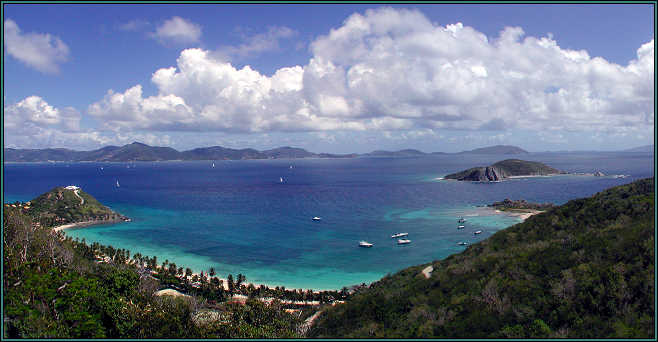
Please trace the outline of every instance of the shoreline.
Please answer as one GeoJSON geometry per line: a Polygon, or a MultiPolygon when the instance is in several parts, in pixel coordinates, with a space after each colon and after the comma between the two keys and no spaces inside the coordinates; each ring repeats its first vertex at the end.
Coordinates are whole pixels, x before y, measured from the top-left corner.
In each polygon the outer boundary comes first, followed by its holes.
{"type": "Polygon", "coordinates": [[[491,208],[493,207],[486,207],[491,210],[496,214],[499,214],[516,217],[520,218],[522,222],[534,215],[539,214],[545,212],[545,211],[538,210],[532,209],[514,209],[507,211],[491,208]],[[522,210],[524,211],[519,211],[522,210]]]}
{"type": "Polygon", "coordinates": [[[53,231],[57,232],[62,231],[69,229],[76,228],[80,228],[99,225],[112,224],[126,222],[125,220],[119,219],[114,220],[100,220],[86,221],[71,223],[53,227],[53,231]]]}

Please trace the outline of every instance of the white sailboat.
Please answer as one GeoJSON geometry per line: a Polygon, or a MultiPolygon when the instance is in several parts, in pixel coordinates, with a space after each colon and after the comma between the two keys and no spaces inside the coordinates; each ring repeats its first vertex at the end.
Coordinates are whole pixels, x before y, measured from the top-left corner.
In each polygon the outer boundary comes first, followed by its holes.
{"type": "Polygon", "coordinates": [[[283,183],[283,179],[284,178],[280,177],[280,183],[283,183]]]}
{"type": "Polygon", "coordinates": [[[359,243],[359,247],[364,247],[368,248],[373,246],[373,244],[366,241],[360,241],[359,243]]]}
{"type": "Polygon", "coordinates": [[[215,168],[215,164],[213,161],[212,166],[212,168],[215,168]]]}
{"type": "Polygon", "coordinates": [[[119,181],[117,179],[116,182],[116,187],[120,187],[119,181]]]}

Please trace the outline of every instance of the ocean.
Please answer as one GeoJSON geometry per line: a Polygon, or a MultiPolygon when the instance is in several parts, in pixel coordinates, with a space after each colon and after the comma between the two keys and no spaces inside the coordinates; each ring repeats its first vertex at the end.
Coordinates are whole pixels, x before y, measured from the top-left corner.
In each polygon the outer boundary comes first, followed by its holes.
{"type": "Polygon", "coordinates": [[[3,202],[27,201],[57,186],[76,185],[109,207],[131,218],[132,222],[67,230],[66,234],[72,237],[130,250],[131,254],[157,255],[159,263],[165,260],[198,272],[214,267],[219,277],[243,273],[247,282],[304,289],[340,289],[345,286],[372,282],[407,267],[447,257],[464,249],[458,242],[476,243],[500,230],[520,222],[519,218],[495,213],[483,206],[506,198],[562,204],[572,199],[590,196],[607,188],[654,176],[653,153],[576,152],[572,153],[536,153],[520,156],[524,160],[538,161],[571,173],[601,171],[607,175],[624,174],[626,178],[567,175],[515,179],[496,183],[459,182],[437,179],[447,174],[517,156],[491,155],[436,155],[408,158],[313,159],[167,162],[4,163],[3,202]],[[411,244],[397,245],[391,234],[407,231],[411,244]],[[457,219],[462,216],[467,220],[464,229],[457,230],[457,219]],[[373,248],[358,248],[360,239],[374,244],[373,248]],[[475,230],[482,230],[483,234],[473,235],[475,230]]]}

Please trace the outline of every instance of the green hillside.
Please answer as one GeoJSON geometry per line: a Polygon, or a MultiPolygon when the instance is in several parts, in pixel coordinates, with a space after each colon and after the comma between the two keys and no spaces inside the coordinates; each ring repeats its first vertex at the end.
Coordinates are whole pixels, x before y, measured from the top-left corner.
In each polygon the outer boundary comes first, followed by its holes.
{"type": "Polygon", "coordinates": [[[96,199],[79,188],[75,190],[64,187],[57,187],[32,200],[25,212],[33,218],[38,220],[43,226],[65,224],[70,223],[88,221],[107,221],[124,220],[126,218],[100,203],[96,199]]]}
{"type": "Polygon", "coordinates": [[[539,162],[519,160],[520,159],[509,159],[500,161],[491,166],[494,167],[499,168],[506,171],[509,175],[513,176],[522,175],[544,175],[561,173],[561,171],[551,167],[539,162]]]}
{"type": "Polygon", "coordinates": [[[655,249],[654,179],[650,178],[604,191],[589,198],[574,200],[529,218],[524,222],[498,232],[486,240],[470,246],[463,252],[442,260],[408,268],[382,279],[356,294],[345,304],[326,310],[310,331],[311,337],[354,338],[599,338],[654,338],[655,249]],[[421,271],[431,265],[434,269],[427,279],[421,271]]]}

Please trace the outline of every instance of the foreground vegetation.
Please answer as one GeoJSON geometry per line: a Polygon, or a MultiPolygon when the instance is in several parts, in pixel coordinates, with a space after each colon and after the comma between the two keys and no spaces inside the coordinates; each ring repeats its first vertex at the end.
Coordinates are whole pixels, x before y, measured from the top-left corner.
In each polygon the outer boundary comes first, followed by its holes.
{"type": "Polygon", "coordinates": [[[217,278],[213,269],[199,275],[166,260],[160,264],[156,257],[147,257],[137,253],[131,256],[130,251],[72,239],[61,232],[55,232],[50,224],[96,217],[104,207],[89,195],[80,193],[86,199],[84,204],[71,190],[55,189],[28,203],[5,204],[3,210],[3,278],[4,338],[292,338],[301,336],[304,319],[334,300],[348,297],[347,290],[315,292],[247,285],[244,275],[228,276],[227,285],[217,278]],[[187,295],[177,297],[156,295],[159,289],[175,289],[187,295]],[[318,305],[310,306],[301,301],[316,301],[318,305]]]}
{"type": "Polygon", "coordinates": [[[590,198],[574,200],[534,216],[519,224],[498,232],[488,239],[468,247],[465,251],[442,260],[409,268],[384,278],[352,297],[349,302],[324,311],[310,332],[311,337],[384,338],[436,337],[448,338],[654,338],[655,229],[654,179],[650,178],[604,191],[590,198]],[[430,265],[434,267],[428,279],[420,271],[430,265]]]}

